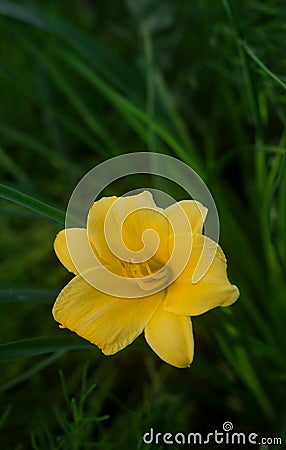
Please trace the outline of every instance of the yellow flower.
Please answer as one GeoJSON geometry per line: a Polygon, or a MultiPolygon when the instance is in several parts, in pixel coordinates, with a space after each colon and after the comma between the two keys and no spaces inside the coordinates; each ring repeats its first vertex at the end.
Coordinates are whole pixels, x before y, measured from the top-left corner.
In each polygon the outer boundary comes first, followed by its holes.
{"type": "Polygon", "coordinates": [[[89,212],[86,228],[71,228],[63,230],[57,235],[54,245],[56,254],[64,266],[76,275],[60,293],[53,307],[54,318],[64,327],[70,329],[99,347],[105,355],[110,355],[116,353],[131,343],[144,331],[147,342],[160,358],[171,365],[181,368],[189,366],[193,359],[194,349],[191,316],[197,316],[217,306],[228,306],[235,302],[239,295],[238,289],[228,281],[226,270],[226,259],[219,245],[202,234],[203,224],[207,210],[197,201],[181,201],[163,210],[156,205],[150,192],[145,191],[137,195],[124,197],[107,197],[95,202],[89,212]],[[200,262],[205,263],[206,271],[198,281],[193,281],[194,272],[200,262]],[[120,291],[122,282],[130,282],[130,295],[115,294],[120,291]],[[187,260],[178,268],[182,263],[180,255],[187,260]],[[130,251],[134,258],[128,258],[130,251]]]}

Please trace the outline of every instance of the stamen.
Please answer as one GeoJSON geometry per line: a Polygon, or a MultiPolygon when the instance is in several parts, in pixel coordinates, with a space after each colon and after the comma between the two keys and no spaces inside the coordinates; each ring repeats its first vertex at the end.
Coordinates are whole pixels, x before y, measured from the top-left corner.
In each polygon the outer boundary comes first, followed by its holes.
{"type": "Polygon", "coordinates": [[[147,261],[137,264],[132,262],[120,261],[121,268],[123,276],[130,278],[135,278],[136,282],[141,289],[145,291],[150,291],[155,290],[158,288],[164,289],[168,284],[168,280],[170,279],[171,275],[170,269],[168,267],[164,267],[157,271],[153,273],[147,261]]]}
{"type": "Polygon", "coordinates": [[[153,275],[148,263],[146,262],[145,261],[145,266],[147,270],[147,272],[149,275],[153,275]]]}
{"type": "Polygon", "coordinates": [[[151,277],[145,277],[138,279],[137,278],[137,283],[141,289],[145,290],[146,291],[156,289],[161,287],[161,289],[165,288],[167,286],[171,275],[170,270],[168,267],[164,267],[166,268],[161,269],[153,274],[151,272],[151,277]]]}

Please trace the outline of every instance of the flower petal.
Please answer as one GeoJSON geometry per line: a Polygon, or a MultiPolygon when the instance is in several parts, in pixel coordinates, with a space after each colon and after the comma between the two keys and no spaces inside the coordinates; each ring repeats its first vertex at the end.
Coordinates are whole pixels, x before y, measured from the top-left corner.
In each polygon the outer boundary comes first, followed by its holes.
{"type": "Polygon", "coordinates": [[[184,200],[173,204],[173,205],[165,209],[165,213],[172,223],[176,224],[176,233],[180,233],[189,232],[191,228],[192,234],[200,233],[202,232],[204,221],[206,217],[207,213],[207,208],[203,206],[200,202],[191,200],[184,200]],[[189,222],[189,227],[184,218],[182,214],[182,210],[185,214],[189,222]]]}
{"type": "Polygon", "coordinates": [[[149,259],[156,251],[156,258],[168,260],[168,248],[167,244],[168,228],[168,222],[161,209],[157,207],[150,192],[145,191],[140,194],[116,198],[117,197],[104,198],[95,203],[90,210],[88,218],[88,236],[101,257],[112,266],[116,265],[115,258],[126,261],[139,262],[149,259]],[[148,235],[143,236],[147,230],[148,235]]]}
{"type": "Polygon", "coordinates": [[[155,206],[151,208],[145,207],[130,214],[125,221],[122,230],[122,234],[125,244],[134,252],[138,252],[135,261],[142,262],[142,261],[151,259],[150,263],[152,266],[152,260],[162,264],[168,261],[169,257],[168,248],[168,238],[169,223],[163,211],[155,206]]]}
{"type": "MultiPolygon", "coordinates": [[[[239,292],[238,288],[230,283],[227,277],[227,265],[225,256],[220,246],[209,238],[202,235],[195,235],[193,241],[190,258],[184,270],[177,280],[168,287],[167,296],[164,302],[164,310],[177,314],[189,316],[199,315],[217,306],[228,306],[235,302],[239,296],[239,292]],[[199,261],[208,269],[202,278],[197,283],[192,281],[193,275],[198,265],[199,261]]],[[[176,236],[177,241],[184,245],[185,238],[184,234],[176,236]]]]}
{"type": "Polygon", "coordinates": [[[176,367],[181,368],[189,366],[193,360],[194,350],[194,344],[192,330],[192,324],[190,318],[178,315],[165,311],[162,304],[146,327],[145,330],[145,337],[147,342],[156,354],[164,361],[176,367]]]}
{"type": "Polygon", "coordinates": [[[82,228],[69,228],[63,230],[58,233],[54,242],[54,249],[57,256],[63,265],[71,272],[77,274],[90,268],[95,267],[98,263],[92,251],[87,235],[87,230],[82,228]]]}
{"type": "Polygon", "coordinates": [[[60,293],[53,307],[53,316],[63,327],[67,328],[96,345],[107,355],[114,354],[134,341],[137,336],[141,334],[145,326],[150,320],[164,298],[164,293],[160,293],[155,295],[140,299],[123,299],[106,295],[97,290],[84,281],[80,276],[76,276],[60,293]]]}
{"type": "Polygon", "coordinates": [[[94,249],[98,252],[99,256],[107,262],[114,264],[115,262],[115,258],[106,243],[104,231],[104,225],[106,216],[108,211],[113,203],[118,199],[115,195],[111,197],[103,197],[98,201],[94,203],[89,212],[87,222],[87,229],[88,237],[94,249]]]}

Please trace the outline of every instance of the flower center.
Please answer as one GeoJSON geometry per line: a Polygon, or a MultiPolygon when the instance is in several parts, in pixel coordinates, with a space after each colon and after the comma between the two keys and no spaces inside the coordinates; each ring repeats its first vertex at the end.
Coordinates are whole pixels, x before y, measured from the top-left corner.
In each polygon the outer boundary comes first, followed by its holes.
{"type": "Polygon", "coordinates": [[[163,289],[168,286],[171,276],[171,272],[169,268],[165,266],[153,272],[152,271],[148,262],[137,263],[122,261],[121,259],[120,263],[123,275],[123,276],[136,279],[137,284],[142,290],[146,291],[153,290],[159,288],[163,289]]]}

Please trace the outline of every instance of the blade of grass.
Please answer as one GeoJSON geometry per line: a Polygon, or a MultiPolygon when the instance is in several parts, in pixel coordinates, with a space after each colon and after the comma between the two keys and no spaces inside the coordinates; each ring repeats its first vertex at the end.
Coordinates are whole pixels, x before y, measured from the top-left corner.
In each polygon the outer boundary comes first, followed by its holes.
{"type": "MultiPolygon", "coordinates": [[[[109,80],[108,73],[114,74],[116,67],[115,61],[109,54],[105,55],[104,50],[97,47],[93,48],[93,42],[85,38],[85,36],[78,33],[76,40],[74,30],[70,29],[63,23],[59,21],[54,22],[53,18],[43,15],[39,9],[33,10],[33,14],[29,18],[29,11],[18,7],[20,5],[15,5],[15,9],[1,5],[0,1],[0,12],[14,18],[25,21],[39,27],[51,32],[56,32],[63,37],[70,43],[73,43],[74,48],[78,49],[79,37],[82,38],[80,54],[89,54],[89,62],[93,62],[97,59],[94,56],[98,49],[99,54],[103,53],[103,59],[107,60],[109,65],[108,70],[101,70],[103,66],[107,69],[107,61],[105,66],[99,63],[96,67],[100,74],[101,72],[109,80]],[[82,50],[88,48],[88,53],[82,50]]],[[[144,123],[150,124],[150,127],[156,131],[158,135],[163,134],[165,140],[178,156],[193,167],[195,170],[199,171],[198,168],[194,167],[196,163],[194,161],[195,157],[193,152],[192,157],[189,157],[187,150],[185,151],[167,131],[145,114],[145,119],[144,123]]],[[[124,89],[118,78],[114,83],[118,88],[122,88],[131,98],[130,91],[130,80],[125,84],[124,89]]],[[[121,69],[121,74],[126,73],[127,66],[123,65],[121,69]]],[[[138,99],[138,95],[134,95],[133,97],[138,99]]],[[[136,86],[138,77],[134,77],[136,80],[136,86]]]]}
{"type": "Polygon", "coordinates": [[[11,142],[18,144],[43,157],[47,163],[57,167],[63,167],[70,172],[75,175],[80,175],[80,169],[68,158],[52,150],[48,147],[44,145],[36,139],[16,129],[5,124],[0,124],[0,129],[1,135],[7,139],[11,142]]]}
{"type": "MultiPolygon", "coordinates": [[[[278,336],[274,335],[272,326],[269,320],[266,320],[257,309],[259,309],[249,299],[244,291],[243,294],[243,301],[246,311],[242,311],[242,308],[239,309],[238,304],[235,311],[227,309],[227,308],[220,311],[212,311],[219,328],[226,330],[226,332],[234,342],[240,346],[243,342],[245,348],[250,350],[251,346],[254,351],[258,350],[264,360],[268,359],[280,366],[284,367],[286,362],[281,359],[281,343],[278,336]]],[[[240,302],[240,307],[242,306],[242,302],[240,302]]]]}
{"type": "MultiPolygon", "coordinates": [[[[91,132],[100,137],[106,146],[113,155],[118,155],[117,144],[103,126],[101,126],[98,120],[94,115],[87,107],[81,99],[79,93],[75,89],[68,81],[66,77],[62,75],[60,71],[56,66],[52,64],[50,59],[46,58],[43,53],[39,52],[36,47],[26,40],[21,42],[25,49],[36,58],[39,63],[52,79],[59,89],[67,98],[75,110],[80,116],[91,132]]],[[[102,154],[106,154],[105,148],[102,154]]]]}
{"type": "MultiPolygon", "coordinates": [[[[149,117],[154,120],[155,109],[154,74],[153,60],[152,49],[152,45],[151,38],[147,30],[143,29],[144,47],[145,47],[146,63],[147,68],[146,73],[146,85],[147,89],[146,96],[146,111],[149,117]]],[[[155,134],[153,130],[149,123],[147,126],[148,142],[148,151],[156,152],[157,143],[155,134]]]]}
{"type": "Polygon", "coordinates": [[[234,372],[249,389],[260,406],[263,410],[266,416],[273,417],[274,412],[270,402],[266,396],[263,388],[258,380],[257,375],[250,362],[248,353],[246,352],[245,348],[238,344],[231,347],[227,345],[225,340],[222,335],[216,333],[216,337],[221,348],[224,353],[226,358],[231,366],[234,370],[234,372]]]}
{"type": "Polygon", "coordinates": [[[274,193],[276,189],[278,180],[281,176],[281,167],[283,167],[284,155],[277,153],[275,156],[269,169],[265,187],[265,193],[264,200],[261,206],[263,213],[263,232],[267,247],[267,254],[269,265],[269,269],[272,273],[275,281],[275,275],[278,275],[277,271],[279,271],[279,265],[277,260],[275,256],[275,249],[273,245],[271,233],[270,218],[270,210],[272,205],[274,193]]]}
{"type": "MultiPolygon", "coordinates": [[[[195,145],[190,136],[186,128],[182,119],[178,113],[176,109],[174,100],[171,95],[167,87],[161,74],[156,72],[155,81],[156,91],[162,103],[162,107],[164,111],[169,119],[169,123],[172,128],[174,128],[174,132],[176,133],[178,141],[180,141],[183,147],[187,149],[190,148],[194,149],[195,145]]],[[[197,154],[193,150],[192,157],[197,158],[197,154]]]]}
{"type": "Polygon", "coordinates": [[[21,21],[41,28],[45,26],[45,23],[38,15],[28,8],[20,4],[4,1],[0,1],[0,13],[4,15],[21,21]]]}
{"type": "MultiPolygon", "coordinates": [[[[155,99],[156,95],[155,90],[155,70],[153,58],[152,42],[150,34],[147,29],[143,28],[143,37],[145,50],[146,68],[146,112],[150,119],[155,120],[155,99]]],[[[153,152],[158,152],[158,137],[149,122],[147,125],[147,147],[148,151],[153,152]]],[[[159,190],[163,190],[163,183],[161,178],[156,177],[152,176],[152,184],[155,188],[159,190]]],[[[153,162],[151,166],[151,171],[156,171],[156,166],[155,168],[153,162]]],[[[128,120],[132,119],[132,115],[128,120]]]]}
{"type": "Polygon", "coordinates": [[[65,351],[59,351],[54,353],[50,356],[46,358],[42,361],[41,362],[36,364],[29,369],[14,378],[7,382],[1,385],[0,386],[0,393],[6,392],[7,391],[24,382],[39,372],[52,364],[62,357],[65,353],[65,351]]]}
{"type": "Polygon", "coordinates": [[[7,170],[13,178],[18,181],[21,185],[31,188],[32,186],[31,180],[29,178],[19,165],[18,166],[15,162],[2,147],[0,144],[0,159],[1,169],[7,170]]]}
{"type": "Polygon", "coordinates": [[[75,337],[69,337],[52,336],[48,337],[32,338],[7,343],[0,345],[0,363],[4,363],[28,357],[37,356],[49,353],[68,350],[85,349],[94,348],[94,346],[88,342],[75,337]]]}
{"type": "MultiPolygon", "coordinates": [[[[233,26],[233,30],[235,35],[239,53],[241,60],[242,67],[246,82],[246,86],[248,91],[250,106],[253,114],[256,130],[256,148],[263,148],[263,140],[264,142],[263,133],[263,125],[260,110],[257,90],[253,75],[246,50],[243,44],[244,38],[238,15],[232,0],[222,0],[223,5],[233,26]]],[[[264,185],[266,174],[266,161],[264,152],[255,152],[256,174],[259,192],[262,197],[264,193],[264,185]]]]}
{"type": "Polygon", "coordinates": [[[7,419],[10,414],[12,409],[12,405],[7,405],[3,413],[0,417],[0,429],[1,429],[7,420],[7,419]]]}
{"type": "Polygon", "coordinates": [[[257,65],[257,66],[261,68],[265,74],[266,74],[279,85],[285,90],[286,90],[286,83],[277,75],[268,68],[260,59],[246,42],[242,40],[240,44],[248,55],[257,65]]]}
{"type": "MultiPolygon", "coordinates": [[[[277,204],[278,209],[280,217],[280,218],[278,226],[278,232],[280,236],[280,256],[281,254],[280,260],[281,258],[283,265],[285,271],[286,269],[286,241],[285,237],[286,221],[286,189],[281,188],[279,192],[279,196],[277,204]]],[[[286,186],[286,163],[284,162],[283,172],[281,178],[281,186],[286,186]]]]}
{"type": "Polygon", "coordinates": [[[56,290],[46,289],[26,289],[20,288],[16,289],[12,288],[10,289],[0,289],[0,305],[4,304],[25,303],[48,304],[52,303],[55,298],[58,292],[56,290]]]}
{"type": "MultiPolygon", "coordinates": [[[[63,136],[62,130],[58,122],[52,113],[46,109],[43,109],[41,114],[44,127],[50,144],[56,153],[62,155],[67,155],[67,150],[63,136]]],[[[33,61],[35,77],[36,79],[36,88],[39,93],[40,97],[48,104],[52,103],[53,101],[51,89],[47,74],[39,64],[35,57],[33,61]]],[[[19,39],[19,41],[22,45],[22,39],[19,39]]],[[[16,33],[14,35],[18,36],[16,33]]]]}
{"type": "Polygon", "coordinates": [[[78,72],[96,88],[104,97],[108,99],[113,106],[128,120],[129,114],[133,115],[138,119],[155,131],[158,136],[164,141],[177,156],[199,173],[201,172],[199,165],[184,148],[169,134],[167,130],[154,120],[140,108],[116,91],[98,75],[92,71],[80,60],[74,55],[68,54],[60,50],[59,50],[62,60],[64,60],[74,69],[78,72]]]}
{"type": "Polygon", "coordinates": [[[131,94],[134,99],[139,97],[137,88],[138,78],[137,74],[133,72],[128,64],[124,64],[115,54],[99,44],[93,39],[91,39],[82,32],[78,31],[67,23],[48,14],[39,8],[37,4],[27,7],[20,4],[0,1],[0,14],[33,26],[52,34],[60,37],[82,56],[100,73],[120,90],[127,93],[131,94]]]}
{"type": "Polygon", "coordinates": [[[29,220],[33,221],[38,219],[39,220],[42,218],[38,214],[31,210],[25,210],[22,208],[18,208],[17,204],[8,203],[6,208],[1,206],[0,210],[0,214],[3,218],[4,216],[8,217],[15,218],[20,218],[24,220],[29,220]]]}
{"type": "Polygon", "coordinates": [[[13,202],[30,209],[49,218],[50,219],[55,221],[63,225],[65,218],[65,213],[51,206],[28,195],[2,184],[0,184],[0,198],[2,198],[13,202]]]}
{"type": "Polygon", "coordinates": [[[44,99],[37,94],[33,86],[23,82],[23,80],[14,72],[8,68],[1,61],[0,68],[0,74],[3,76],[18,89],[22,92],[27,95],[43,107],[50,111],[61,124],[70,132],[84,143],[88,145],[92,149],[96,149],[96,151],[101,152],[104,156],[105,152],[104,149],[101,148],[98,142],[81,127],[71,117],[67,117],[65,113],[61,111],[61,109],[54,106],[50,104],[44,99]]]}

